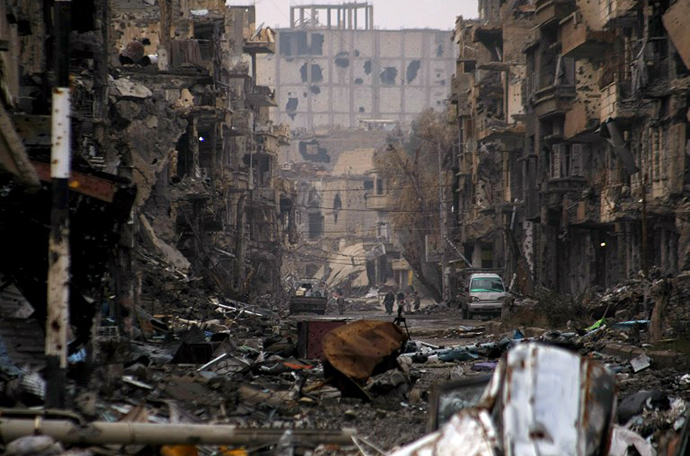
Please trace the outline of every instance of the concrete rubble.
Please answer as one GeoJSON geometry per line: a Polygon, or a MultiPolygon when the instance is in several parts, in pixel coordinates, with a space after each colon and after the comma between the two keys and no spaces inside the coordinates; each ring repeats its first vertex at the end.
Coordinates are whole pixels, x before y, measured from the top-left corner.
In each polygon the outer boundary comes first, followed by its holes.
{"type": "MultiPolygon", "coordinates": [[[[47,424],[58,419],[56,426],[72,426],[65,420],[96,425],[129,422],[164,426],[177,423],[222,425],[234,430],[232,436],[201,441],[251,453],[271,451],[290,429],[290,446],[308,453],[356,454],[374,447],[400,455],[416,451],[441,454],[450,447],[465,454],[492,454],[514,441],[514,454],[530,454],[531,436],[518,445],[518,430],[536,426],[554,439],[543,440],[542,454],[631,454],[627,448],[634,445],[639,454],[675,455],[673,448],[686,434],[690,381],[686,373],[690,362],[679,350],[677,328],[665,328],[661,343],[650,344],[652,322],[634,309],[645,287],[643,282],[617,286],[589,302],[590,318],[556,330],[512,325],[513,316],[449,330],[410,330],[410,341],[404,328],[385,321],[370,321],[345,318],[322,334],[323,352],[306,357],[300,347],[311,332],[299,330],[299,325],[321,323],[306,316],[285,317],[285,308],[276,312],[215,298],[207,303],[216,310],[210,315],[201,309],[160,318],[135,340],[104,334],[97,338],[102,359],[88,382],[82,371],[90,365],[75,355],[70,365],[75,410],[79,415],[42,416],[46,435],[59,432],[47,424]],[[559,424],[554,413],[576,413],[578,403],[594,409],[583,412],[593,433],[572,434],[573,427],[559,424]],[[514,402],[515,411],[507,410],[506,396],[516,402],[532,383],[541,408],[525,416],[525,404],[514,402]],[[509,366],[520,365],[519,358],[534,356],[533,370],[513,375],[513,385],[501,384],[509,366]],[[464,399],[442,400],[443,394],[463,391],[469,381],[476,385],[464,399]],[[495,407],[502,407],[504,432],[498,429],[487,396],[495,407]],[[578,375],[588,375],[593,390],[578,392],[578,375]],[[570,393],[538,384],[550,385],[554,376],[572,381],[558,383],[570,393]],[[552,397],[572,397],[576,401],[567,407],[552,397]],[[608,312],[596,319],[596,310],[608,303],[608,312]],[[362,351],[376,356],[369,359],[356,354],[362,351]],[[516,431],[505,431],[509,418],[516,431]],[[548,427],[538,420],[551,415],[548,427]]],[[[25,408],[42,404],[42,377],[10,362],[2,362],[2,404],[13,406],[2,410],[5,436],[16,436],[34,424],[36,412],[25,408]]],[[[161,441],[114,441],[125,452],[161,441]]],[[[97,442],[79,439],[81,450],[98,454],[97,442]]],[[[678,279],[674,296],[685,296],[688,284],[678,279]]],[[[685,306],[672,298],[667,310],[673,315],[685,306]]],[[[434,311],[450,318],[457,310],[446,308],[434,311]]],[[[65,448],[77,443],[57,436],[65,448]]],[[[185,443],[170,437],[169,446],[185,443]]],[[[658,298],[649,298],[651,308],[658,298]]]]}

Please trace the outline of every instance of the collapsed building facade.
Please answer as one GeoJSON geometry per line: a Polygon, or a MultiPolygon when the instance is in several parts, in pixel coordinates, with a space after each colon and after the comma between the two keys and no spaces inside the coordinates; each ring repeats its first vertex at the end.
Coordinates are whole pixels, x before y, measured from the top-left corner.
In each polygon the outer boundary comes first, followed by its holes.
{"type": "MultiPolygon", "coordinates": [[[[275,121],[291,125],[293,140],[281,164],[287,175],[298,182],[298,225],[301,236],[294,260],[285,273],[310,276],[316,272],[331,278],[344,262],[358,262],[347,275],[357,275],[366,269],[369,285],[379,285],[392,280],[405,287],[409,281],[409,266],[402,258],[395,234],[390,232],[389,207],[385,207],[382,199],[385,185],[371,188],[372,182],[381,182],[372,163],[370,149],[385,149],[390,132],[398,127],[405,128],[425,109],[443,110],[448,95],[455,51],[449,40],[452,33],[443,30],[423,29],[383,30],[375,28],[374,5],[355,2],[329,5],[319,4],[291,6],[289,28],[276,29],[276,53],[263,56],[258,60],[258,80],[276,87],[275,121]],[[334,171],[342,160],[356,162],[357,173],[344,174],[334,171]],[[356,254],[343,256],[342,249],[357,249],[356,254]],[[353,226],[346,226],[346,221],[351,219],[353,226]],[[344,188],[339,196],[336,188],[344,188]],[[372,167],[362,169],[364,163],[372,167]]],[[[345,281],[362,285],[363,280],[345,281]]]]}
{"type": "Polygon", "coordinates": [[[456,183],[454,241],[463,247],[473,266],[503,268],[508,281],[515,278],[520,291],[529,291],[535,284],[566,293],[579,293],[593,286],[603,288],[653,266],[670,275],[689,268],[688,195],[690,179],[688,138],[690,71],[690,47],[677,18],[690,14],[690,1],[653,2],[629,0],[505,2],[500,0],[479,1],[479,21],[457,20],[455,38],[460,52],[452,96],[460,132],[457,162],[459,171],[456,183]]]}
{"type": "MultiPolygon", "coordinates": [[[[71,2],[70,67],[73,141],[70,207],[72,235],[72,300],[74,318],[82,318],[87,334],[93,314],[102,310],[105,317],[132,322],[139,307],[165,301],[158,291],[176,295],[196,282],[229,298],[245,300],[280,290],[281,247],[289,241],[294,219],[291,188],[275,173],[277,151],[289,144],[289,131],[270,122],[269,111],[274,106],[272,89],[255,84],[255,55],[275,51],[272,30],[255,28],[254,7],[227,7],[223,1],[77,1],[71,2]]],[[[50,88],[55,28],[48,9],[32,2],[8,1],[0,7],[0,39],[2,43],[2,150],[1,237],[7,249],[2,261],[3,289],[11,285],[41,314],[45,308],[48,228],[50,224],[49,158],[50,154],[50,88]],[[16,240],[31,237],[28,245],[16,240]]]]}
{"type": "Polygon", "coordinates": [[[293,163],[284,174],[297,184],[297,196],[295,200],[295,223],[300,234],[298,243],[290,251],[290,259],[286,261],[285,272],[302,277],[312,277],[324,280],[328,286],[341,289],[349,294],[353,289],[364,290],[371,286],[379,286],[386,283],[407,284],[407,271],[410,267],[405,264],[391,228],[389,213],[392,206],[386,182],[376,170],[374,159],[376,148],[361,148],[337,152],[335,163],[327,167],[307,162],[293,163]]]}

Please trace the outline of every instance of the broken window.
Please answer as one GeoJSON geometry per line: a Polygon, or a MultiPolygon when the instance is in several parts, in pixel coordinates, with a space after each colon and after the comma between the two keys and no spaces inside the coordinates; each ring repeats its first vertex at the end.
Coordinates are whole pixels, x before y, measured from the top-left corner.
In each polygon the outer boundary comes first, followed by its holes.
{"type": "Polygon", "coordinates": [[[257,173],[257,177],[258,185],[262,187],[266,187],[270,185],[272,173],[271,168],[271,157],[266,155],[259,155],[256,160],[257,173]]]}
{"type": "Polygon", "coordinates": [[[308,223],[309,239],[312,240],[318,239],[323,234],[324,226],[324,217],[319,213],[310,213],[308,223]]]}
{"type": "Polygon", "coordinates": [[[363,183],[363,189],[366,190],[373,190],[374,186],[374,181],[372,180],[365,180],[363,183]]]}
{"type": "Polygon", "coordinates": [[[205,61],[210,60],[213,56],[213,41],[215,25],[212,23],[202,23],[194,22],[194,39],[198,41],[201,58],[205,61]]]}
{"type": "Polygon", "coordinates": [[[376,179],[376,194],[379,195],[383,195],[384,193],[384,183],[383,179],[376,179]]]}
{"type": "Polygon", "coordinates": [[[388,232],[388,224],[385,222],[379,222],[377,225],[377,238],[382,239],[388,240],[389,239],[388,232]]]}
{"type": "Polygon", "coordinates": [[[578,176],[583,176],[584,172],[584,163],[586,148],[586,144],[568,144],[564,143],[552,146],[550,166],[550,177],[554,179],[578,176]]]}
{"type": "Polygon", "coordinates": [[[339,194],[340,193],[336,194],[334,199],[333,206],[334,223],[337,223],[339,212],[342,207],[342,204],[341,199],[339,194]]]}

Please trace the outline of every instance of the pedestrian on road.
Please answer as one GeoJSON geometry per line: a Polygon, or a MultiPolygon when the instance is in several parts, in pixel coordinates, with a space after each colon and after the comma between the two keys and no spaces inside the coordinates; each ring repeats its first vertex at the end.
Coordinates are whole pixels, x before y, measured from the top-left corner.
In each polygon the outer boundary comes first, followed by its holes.
{"type": "Polygon", "coordinates": [[[405,310],[405,295],[402,290],[400,291],[399,291],[397,295],[398,307],[398,311],[399,315],[401,313],[401,309],[405,310]]]}
{"type": "Polygon", "coordinates": [[[390,315],[392,314],[395,301],[395,296],[392,290],[388,292],[384,298],[384,304],[386,311],[386,313],[390,315]]]}
{"type": "Polygon", "coordinates": [[[414,311],[416,312],[420,310],[421,302],[421,300],[418,292],[416,291],[414,292],[413,293],[412,299],[414,306],[414,311]]]}
{"type": "Polygon", "coordinates": [[[340,316],[344,314],[345,306],[345,300],[342,292],[338,292],[337,298],[336,300],[340,316]]]}

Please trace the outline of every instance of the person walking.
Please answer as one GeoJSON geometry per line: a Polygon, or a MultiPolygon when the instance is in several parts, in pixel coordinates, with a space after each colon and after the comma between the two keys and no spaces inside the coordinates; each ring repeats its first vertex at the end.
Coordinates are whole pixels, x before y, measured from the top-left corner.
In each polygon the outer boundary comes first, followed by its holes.
{"type": "Polygon", "coordinates": [[[399,291],[397,295],[398,307],[398,314],[400,315],[402,310],[406,310],[405,307],[405,295],[402,290],[400,291],[399,291]]]}
{"type": "Polygon", "coordinates": [[[336,301],[338,308],[339,314],[342,315],[344,314],[345,306],[345,300],[342,291],[339,291],[337,297],[336,301]]]}
{"type": "Polygon", "coordinates": [[[384,304],[386,311],[386,313],[390,315],[392,314],[395,300],[395,296],[392,290],[385,295],[384,300],[384,304]]]}
{"type": "Polygon", "coordinates": [[[417,312],[420,310],[421,302],[421,300],[418,292],[414,290],[412,299],[413,301],[414,307],[414,311],[417,312]]]}

